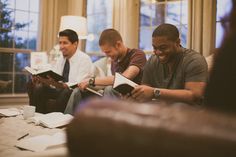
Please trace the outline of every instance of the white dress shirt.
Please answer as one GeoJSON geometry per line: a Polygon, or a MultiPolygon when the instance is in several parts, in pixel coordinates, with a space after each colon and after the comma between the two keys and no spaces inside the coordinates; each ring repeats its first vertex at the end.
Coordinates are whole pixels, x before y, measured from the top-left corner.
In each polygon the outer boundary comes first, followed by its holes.
{"type": "MultiPolygon", "coordinates": [[[[72,84],[79,83],[83,80],[94,76],[93,71],[93,64],[89,56],[83,52],[78,49],[77,49],[74,55],[69,59],[70,67],[68,82],[68,83],[72,84]]],[[[53,70],[57,73],[61,75],[62,75],[65,62],[66,62],[66,58],[63,57],[63,55],[61,55],[54,67],[53,70]]]]}

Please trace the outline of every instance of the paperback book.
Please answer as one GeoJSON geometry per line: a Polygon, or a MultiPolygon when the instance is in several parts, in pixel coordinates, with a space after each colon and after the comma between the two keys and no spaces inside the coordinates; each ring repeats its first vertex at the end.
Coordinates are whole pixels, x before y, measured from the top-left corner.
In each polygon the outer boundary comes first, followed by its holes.
{"type": "Polygon", "coordinates": [[[113,89],[114,89],[123,95],[127,95],[125,94],[131,93],[131,92],[134,88],[134,87],[138,85],[139,84],[137,84],[134,82],[125,77],[119,73],[115,73],[115,77],[113,85],[113,89]]]}

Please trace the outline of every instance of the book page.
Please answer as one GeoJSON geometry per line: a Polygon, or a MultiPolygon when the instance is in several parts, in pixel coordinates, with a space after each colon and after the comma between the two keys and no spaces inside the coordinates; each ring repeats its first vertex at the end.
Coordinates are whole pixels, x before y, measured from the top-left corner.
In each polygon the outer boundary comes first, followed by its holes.
{"type": "Polygon", "coordinates": [[[113,86],[113,88],[115,88],[120,85],[123,84],[127,84],[133,87],[137,86],[138,85],[134,82],[128,79],[122,75],[118,73],[115,73],[115,78],[113,86]]]}
{"type": "Polygon", "coordinates": [[[104,95],[95,90],[91,88],[88,87],[85,89],[97,95],[102,97],[104,95]]]}
{"type": "Polygon", "coordinates": [[[41,135],[33,137],[23,139],[17,142],[15,146],[21,148],[29,150],[36,152],[38,152],[46,150],[46,149],[51,147],[58,146],[62,145],[66,143],[66,136],[64,131],[60,131],[52,135],[41,135]]]}
{"type": "Polygon", "coordinates": [[[69,114],[64,114],[60,112],[51,112],[53,113],[49,113],[44,115],[33,117],[28,121],[31,122],[32,122],[36,124],[37,125],[42,125],[49,128],[54,128],[66,125],[73,119],[73,116],[69,114]]]}
{"type": "Polygon", "coordinates": [[[69,88],[73,89],[77,87],[78,83],[74,83],[68,82],[66,84],[69,88]]]}
{"type": "Polygon", "coordinates": [[[24,69],[33,75],[36,75],[37,73],[38,72],[34,69],[28,66],[27,65],[24,69]]]}
{"type": "Polygon", "coordinates": [[[30,53],[30,64],[32,68],[37,69],[46,69],[44,68],[49,66],[48,61],[48,56],[46,52],[34,52],[30,53]]]}

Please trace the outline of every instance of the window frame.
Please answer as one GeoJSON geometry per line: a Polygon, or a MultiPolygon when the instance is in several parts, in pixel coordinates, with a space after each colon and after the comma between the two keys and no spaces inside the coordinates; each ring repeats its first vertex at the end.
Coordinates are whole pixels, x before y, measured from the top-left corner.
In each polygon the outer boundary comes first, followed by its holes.
{"type": "MultiPolygon", "coordinates": [[[[154,4],[151,0],[151,2],[149,2],[150,7],[152,5],[164,5],[165,9],[164,7],[164,13],[163,20],[165,21],[167,18],[167,11],[168,13],[167,6],[168,4],[175,3],[179,1],[180,1],[181,4],[184,1],[189,2],[185,0],[162,0],[164,1],[159,1],[161,2],[155,1],[154,4]]],[[[153,29],[157,27],[157,25],[153,25],[152,23],[153,19],[152,21],[153,18],[150,18],[150,23],[149,21],[150,25],[148,26],[141,26],[141,10],[142,0],[140,0],[139,3],[140,3],[139,16],[139,34],[138,47],[141,48],[140,46],[141,38],[141,30],[142,28],[153,29]]],[[[182,17],[184,17],[181,15],[180,18],[179,24],[177,25],[179,30],[180,36],[181,39],[182,32],[183,31],[181,31],[183,27],[187,25],[187,27],[188,29],[188,20],[187,22],[185,25],[182,21],[182,17]]],[[[144,49],[144,52],[149,55],[152,54],[153,49],[147,50],[144,49]]],[[[188,35],[188,30],[187,30],[186,37],[186,43],[185,43],[187,47],[188,35]]],[[[180,13],[181,14],[183,13],[182,7],[184,6],[180,5],[181,8],[180,13]]],[[[187,8],[187,16],[189,12],[189,11],[187,8]]],[[[145,1],[147,2],[145,2],[143,3],[148,3],[148,0],[145,1]]],[[[188,4],[187,3],[187,6],[188,8],[188,4]]],[[[155,16],[154,18],[156,18],[155,16]]],[[[186,18],[188,19],[188,17],[186,18]]]]}

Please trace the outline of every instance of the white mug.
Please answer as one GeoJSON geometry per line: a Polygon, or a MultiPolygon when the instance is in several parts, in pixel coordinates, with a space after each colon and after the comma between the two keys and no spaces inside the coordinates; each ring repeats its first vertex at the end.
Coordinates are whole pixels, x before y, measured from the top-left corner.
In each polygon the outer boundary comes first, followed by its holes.
{"type": "Polygon", "coordinates": [[[34,116],[36,107],[34,106],[24,106],[23,109],[23,118],[26,119],[30,118],[34,116]]]}

